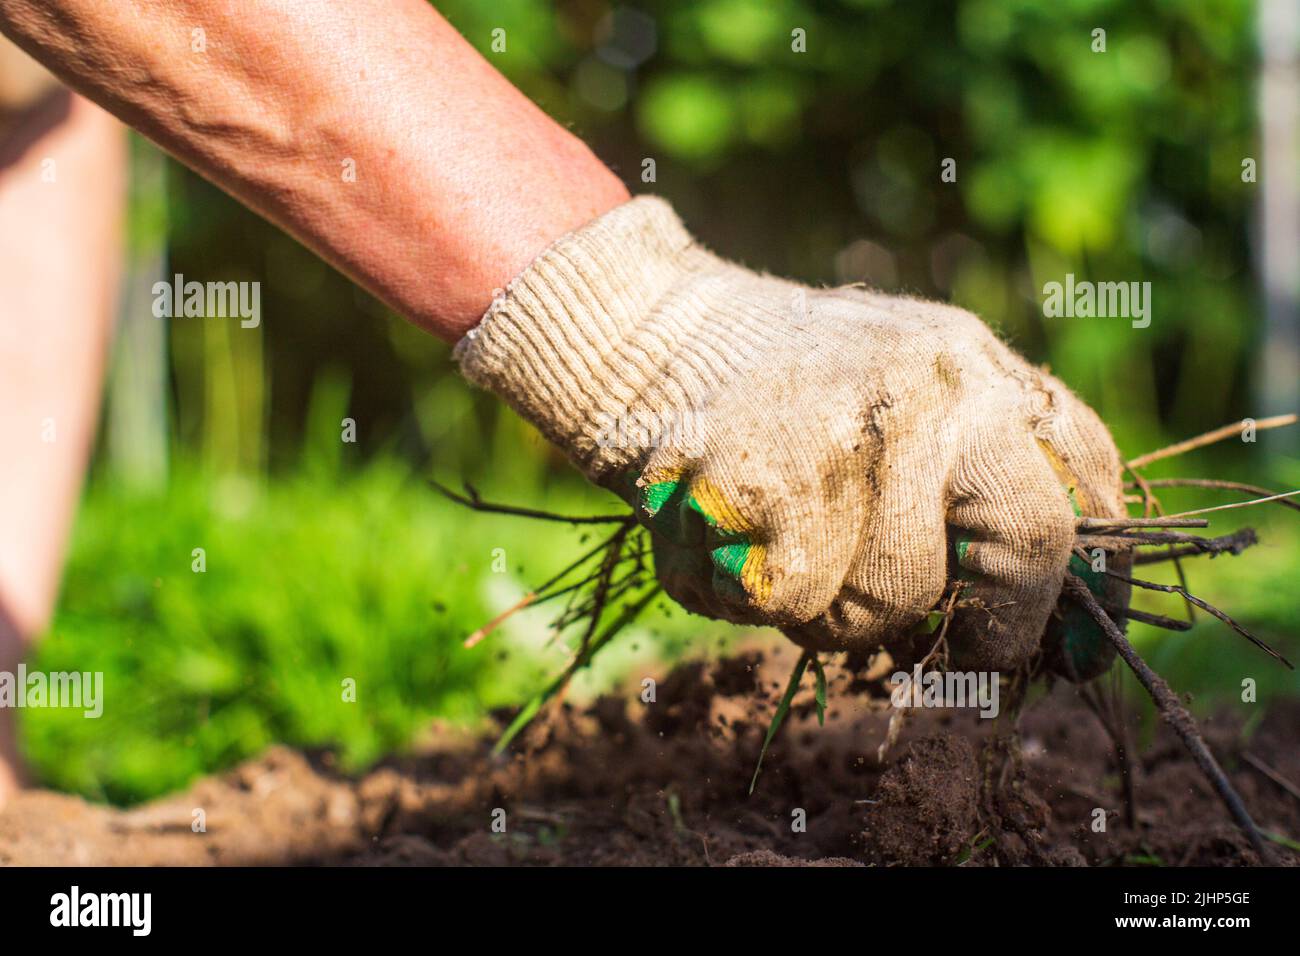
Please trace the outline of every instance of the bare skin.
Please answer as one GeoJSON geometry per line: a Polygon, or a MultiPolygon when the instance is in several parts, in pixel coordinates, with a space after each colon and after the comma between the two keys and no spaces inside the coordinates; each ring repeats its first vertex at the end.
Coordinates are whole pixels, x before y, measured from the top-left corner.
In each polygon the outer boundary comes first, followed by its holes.
{"type": "MultiPolygon", "coordinates": [[[[58,88],[40,94],[34,103],[12,119],[0,144],[0,281],[4,310],[0,326],[0,448],[6,449],[0,472],[0,671],[14,671],[30,638],[45,629],[56,595],[65,542],[97,423],[99,392],[116,291],[126,164],[124,130],[112,117],[88,101],[58,88]]],[[[0,802],[20,778],[12,709],[0,708],[0,802]]]]}
{"type": "Polygon", "coordinates": [[[225,0],[0,0],[0,29],[71,87],[101,105],[303,242],[418,325],[450,342],[475,324],[500,289],[555,239],[629,198],[624,186],[583,143],[544,114],[495,70],[425,0],[265,0],[254,7],[225,0]],[[343,180],[347,160],[355,162],[356,182],[343,180]],[[195,52],[196,29],[202,29],[204,52],[195,52]]]}
{"type": "MultiPolygon", "coordinates": [[[[280,226],[416,324],[449,342],[473,326],[497,292],[555,239],[628,199],[627,190],[581,141],[543,114],[423,0],[264,0],[254,7],[217,0],[0,0],[0,30],[85,98],[59,94],[65,110],[0,173],[0,278],[6,312],[0,319],[0,447],[21,449],[0,475],[0,670],[12,669],[52,613],[66,537],[94,427],[113,283],[123,168],[119,129],[93,101],[280,226]],[[60,174],[70,177],[58,191],[42,190],[39,161],[57,148],[68,152],[60,174]],[[40,444],[40,422],[55,418],[58,441],[40,444]]],[[[18,780],[14,734],[6,712],[0,712],[0,804],[18,780]]]]}

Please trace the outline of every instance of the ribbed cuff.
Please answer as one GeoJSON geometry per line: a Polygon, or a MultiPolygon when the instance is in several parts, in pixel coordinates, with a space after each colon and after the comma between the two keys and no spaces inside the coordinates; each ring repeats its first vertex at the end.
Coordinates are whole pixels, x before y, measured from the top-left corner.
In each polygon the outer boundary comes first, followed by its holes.
{"type": "Polygon", "coordinates": [[[697,245],[665,200],[647,196],[631,200],[559,240],[535,260],[496,298],[482,319],[455,347],[454,356],[464,377],[504,399],[589,474],[607,469],[612,462],[595,460],[601,448],[600,434],[611,418],[626,414],[674,351],[684,330],[675,321],[647,322],[659,303],[673,290],[692,277],[726,268],[721,260],[697,245]]]}

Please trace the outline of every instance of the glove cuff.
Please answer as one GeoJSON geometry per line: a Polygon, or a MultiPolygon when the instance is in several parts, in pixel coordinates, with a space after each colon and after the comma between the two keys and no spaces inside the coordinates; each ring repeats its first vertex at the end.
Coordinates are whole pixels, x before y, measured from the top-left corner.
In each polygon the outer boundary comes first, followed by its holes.
{"type": "Polygon", "coordinates": [[[497,394],[540,430],[594,480],[605,478],[611,469],[627,464],[610,452],[604,437],[614,421],[628,413],[692,323],[688,314],[655,314],[657,305],[690,278],[724,269],[723,261],[697,245],[666,201],[647,195],[633,199],[556,241],[498,295],[479,323],[455,346],[454,357],[466,379],[497,394]]]}

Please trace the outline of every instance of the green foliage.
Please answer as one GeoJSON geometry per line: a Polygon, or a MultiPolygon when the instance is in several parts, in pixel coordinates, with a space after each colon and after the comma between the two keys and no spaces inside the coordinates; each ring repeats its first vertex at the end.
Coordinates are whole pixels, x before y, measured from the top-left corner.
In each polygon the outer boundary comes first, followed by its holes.
{"type": "Polygon", "coordinates": [[[554,7],[543,0],[511,5],[510,19],[554,25],[554,40],[529,61],[491,54],[484,33],[493,17],[468,0],[438,3],[493,62],[633,180],[646,156],[657,160],[657,181],[633,187],[668,195],[709,245],[758,267],[819,282],[864,280],[891,289],[953,300],[982,314],[1036,360],[1047,362],[1113,423],[1123,448],[1140,447],[1249,414],[1281,411],[1250,407],[1250,322],[1257,313],[1247,229],[1258,188],[1240,179],[1242,157],[1255,156],[1253,3],[1237,0],[1210,3],[965,0],[941,7],[884,0],[660,0],[638,4],[654,24],[654,54],[633,69],[589,71],[582,64],[613,62],[620,47],[603,5],[554,7]],[[1156,313],[1150,329],[1134,330],[1121,320],[1046,320],[1038,290],[1068,272],[1093,280],[1152,280],[1156,313]],[[868,268],[838,254],[863,237],[887,249],[890,268],[868,268]],[[941,182],[938,163],[956,159],[957,182],[941,182]],[[1092,51],[1096,28],[1106,29],[1106,52],[1092,51]],[[795,29],[806,33],[806,53],[792,49],[795,29]],[[592,82],[616,85],[618,96],[594,92],[592,82]]]}
{"type": "Polygon", "coordinates": [[[704,75],[680,75],[658,80],[647,86],[640,104],[641,125],[649,140],[677,156],[687,159],[701,159],[716,156],[729,142],[733,133],[734,107],[727,89],[704,75]]]}
{"type": "Polygon", "coordinates": [[[42,779],[58,787],[126,803],[156,794],[278,742],[338,748],[344,766],[355,768],[409,744],[433,717],[470,723],[491,708],[514,703],[555,668],[556,656],[541,654],[545,615],[513,622],[474,650],[461,647],[462,639],[579,548],[579,533],[563,525],[539,529],[516,518],[475,513],[435,495],[404,464],[380,459],[353,475],[316,471],[263,483],[237,478],[214,479],[185,468],[161,497],[133,496],[106,482],[95,486],[82,508],[56,620],[31,666],[49,670],[103,671],[106,675],[104,716],[92,721],[74,709],[24,711],[25,746],[42,779]],[[202,548],[206,571],[194,572],[194,548],[202,548]],[[344,701],[344,680],[355,681],[355,702],[344,701]],[[493,548],[500,546],[507,566],[495,572],[493,548]]]}
{"type": "MultiPolygon", "coordinates": [[[[338,743],[350,761],[363,760],[408,740],[420,710],[466,711],[476,689],[475,665],[451,653],[455,633],[446,625],[435,631],[429,582],[447,577],[435,549],[446,546],[447,527],[422,515],[412,522],[413,496],[378,471],[331,494],[326,487],[297,482],[261,489],[235,478],[218,484],[193,476],[174,481],[165,498],[133,500],[96,488],[83,509],[58,617],[38,656],[38,666],[107,672],[106,716],[94,722],[65,711],[30,712],[24,723],[30,751],[43,778],[59,787],[129,801],[182,783],[208,767],[230,763],[280,739],[303,744],[338,743]],[[360,705],[342,702],[343,679],[357,680],[360,705]],[[207,572],[191,571],[191,551],[204,548],[207,572]]],[[[464,596],[467,616],[480,606],[470,588],[464,596]]]]}

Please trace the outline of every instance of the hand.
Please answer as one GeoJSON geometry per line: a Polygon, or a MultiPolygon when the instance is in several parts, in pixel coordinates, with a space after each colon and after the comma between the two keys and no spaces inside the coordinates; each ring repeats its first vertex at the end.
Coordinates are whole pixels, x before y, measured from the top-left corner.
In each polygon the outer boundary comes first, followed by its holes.
{"type": "MultiPolygon", "coordinates": [[[[691,611],[736,622],[775,625],[800,644],[818,650],[864,649],[908,640],[913,627],[943,599],[951,580],[960,591],[949,641],[955,667],[1002,670],[1021,666],[1039,649],[1073,552],[1076,516],[1123,516],[1119,455],[1099,418],[1060,383],[1011,352],[978,318],[958,308],[851,288],[819,290],[750,272],[697,246],[665,202],[642,197],[559,241],[518,278],[456,350],[464,374],[497,392],[559,444],[591,479],[622,493],[653,532],[657,573],[667,592],[691,611]]],[[[1109,664],[1070,651],[1082,671],[1109,664]]],[[[1055,642],[1072,641],[1057,622],[1055,642]]]]}

